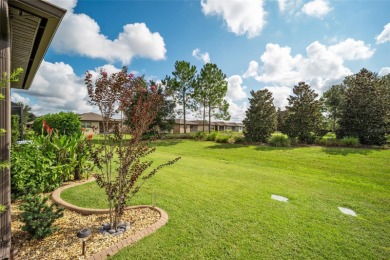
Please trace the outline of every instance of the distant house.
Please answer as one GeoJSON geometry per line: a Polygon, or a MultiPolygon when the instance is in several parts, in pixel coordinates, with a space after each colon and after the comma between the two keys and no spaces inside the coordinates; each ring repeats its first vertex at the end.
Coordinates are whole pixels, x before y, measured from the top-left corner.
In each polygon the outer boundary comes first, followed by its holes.
{"type": "MultiPolygon", "coordinates": [[[[211,131],[227,131],[242,132],[244,127],[245,126],[241,123],[233,122],[217,121],[215,122],[211,122],[211,131]]],[[[186,127],[187,133],[201,131],[205,130],[204,131],[208,132],[209,131],[208,127],[208,123],[206,120],[203,125],[203,120],[186,120],[186,127]],[[204,129],[203,127],[204,124],[204,129]]],[[[173,133],[184,133],[184,120],[182,119],[175,119],[175,124],[173,129],[173,133]]]]}
{"type": "MultiPolygon", "coordinates": [[[[83,130],[83,132],[88,133],[102,133],[103,131],[103,120],[102,115],[95,113],[90,112],[90,113],[79,114],[80,118],[81,126],[83,130]]],[[[119,125],[120,121],[119,119],[111,119],[111,121],[109,125],[109,131],[113,129],[115,125],[119,125]]]]}

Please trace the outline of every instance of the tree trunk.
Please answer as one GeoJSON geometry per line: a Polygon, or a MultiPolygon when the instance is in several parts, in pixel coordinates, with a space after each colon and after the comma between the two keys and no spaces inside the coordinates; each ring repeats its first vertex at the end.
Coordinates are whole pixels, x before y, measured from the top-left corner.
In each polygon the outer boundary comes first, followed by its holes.
{"type": "Polygon", "coordinates": [[[206,111],[205,102],[204,100],[203,102],[203,123],[202,121],[203,128],[203,132],[205,132],[205,126],[206,114],[205,109],[206,111]]]}
{"type": "Polygon", "coordinates": [[[211,130],[211,107],[210,104],[208,108],[209,108],[208,111],[209,109],[208,113],[209,112],[208,116],[209,114],[208,127],[208,131],[210,134],[211,130]]]}
{"type": "MultiPolygon", "coordinates": [[[[0,215],[0,259],[10,258],[11,240],[11,229],[10,214],[11,210],[10,195],[10,168],[5,168],[0,170],[0,204],[4,205],[8,210],[0,215]]],[[[0,58],[0,72],[2,77],[5,72],[8,78],[10,75],[10,32],[9,23],[8,4],[8,0],[0,0],[0,58]]],[[[10,113],[11,109],[10,94],[10,85],[8,82],[5,87],[1,89],[1,93],[5,96],[5,100],[0,102],[0,128],[6,129],[6,134],[0,136],[0,161],[10,161],[11,126],[10,113]]]]}
{"type": "Polygon", "coordinates": [[[184,92],[183,95],[183,111],[184,127],[184,133],[186,133],[186,102],[184,92]]]}

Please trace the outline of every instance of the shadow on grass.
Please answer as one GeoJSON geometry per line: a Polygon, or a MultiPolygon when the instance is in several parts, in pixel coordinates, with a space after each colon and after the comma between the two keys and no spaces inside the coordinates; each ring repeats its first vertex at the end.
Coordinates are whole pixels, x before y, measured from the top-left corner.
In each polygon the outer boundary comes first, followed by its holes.
{"type": "Polygon", "coordinates": [[[260,151],[266,151],[285,150],[291,150],[295,148],[296,147],[276,147],[263,145],[249,144],[231,144],[221,143],[217,143],[213,146],[207,147],[207,149],[226,149],[239,148],[251,146],[255,146],[255,150],[260,151]]]}
{"type": "Polygon", "coordinates": [[[265,145],[261,146],[256,146],[255,150],[260,151],[269,151],[286,150],[292,150],[297,147],[282,147],[268,146],[265,145]]]}
{"type": "Polygon", "coordinates": [[[206,147],[206,149],[224,149],[241,148],[246,146],[248,145],[238,144],[232,144],[220,143],[216,143],[216,144],[212,146],[206,147]]]}
{"type": "Polygon", "coordinates": [[[159,147],[164,146],[171,146],[176,145],[182,142],[182,140],[178,140],[176,139],[174,140],[158,140],[151,142],[151,146],[159,147]]]}
{"type": "Polygon", "coordinates": [[[356,154],[367,155],[371,153],[372,151],[371,149],[365,148],[349,148],[331,147],[324,147],[323,150],[326,153],[332,155],[342,155],[346,156],[350,154],[356,154]]]}

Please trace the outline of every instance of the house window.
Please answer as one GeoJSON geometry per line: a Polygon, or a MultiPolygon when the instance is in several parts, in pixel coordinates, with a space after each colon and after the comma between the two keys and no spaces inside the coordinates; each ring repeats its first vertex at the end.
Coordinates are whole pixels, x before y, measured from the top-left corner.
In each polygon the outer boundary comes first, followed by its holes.
{"type": "Polygon", "coordinates": [[[190,132],[197,132],[198,130],[198,126],[196,125],[190,125],[190,132]]]}
{"type": "Polygon", "coordinates": [[[81,127],[84,128],[92,128],[91,122],[89,121],[81,121],[81,127]]]}

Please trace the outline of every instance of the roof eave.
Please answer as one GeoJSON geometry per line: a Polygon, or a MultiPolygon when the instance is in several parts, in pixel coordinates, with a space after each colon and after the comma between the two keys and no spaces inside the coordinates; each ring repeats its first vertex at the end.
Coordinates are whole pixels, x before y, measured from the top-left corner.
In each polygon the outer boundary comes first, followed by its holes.
{"type": "MultiPolygon", "coordinates": [[[[34,42],[28,43],[33,45],[33,51],[30,56],[28,65],[26,70],[22,78],[17,84],[13,84],[13,87],[19,88],[26,89],[30,88],[32,82],[48,48],[60,23],[66,12],[66,10],[46,2],[38,0],[10,0],[9,5],[13,7],[24,11],[43,18],[47,20],[46,26],[37,35],[34,42]]],[[[11,63],[11,70],[16,69],[11,63]]]]}

